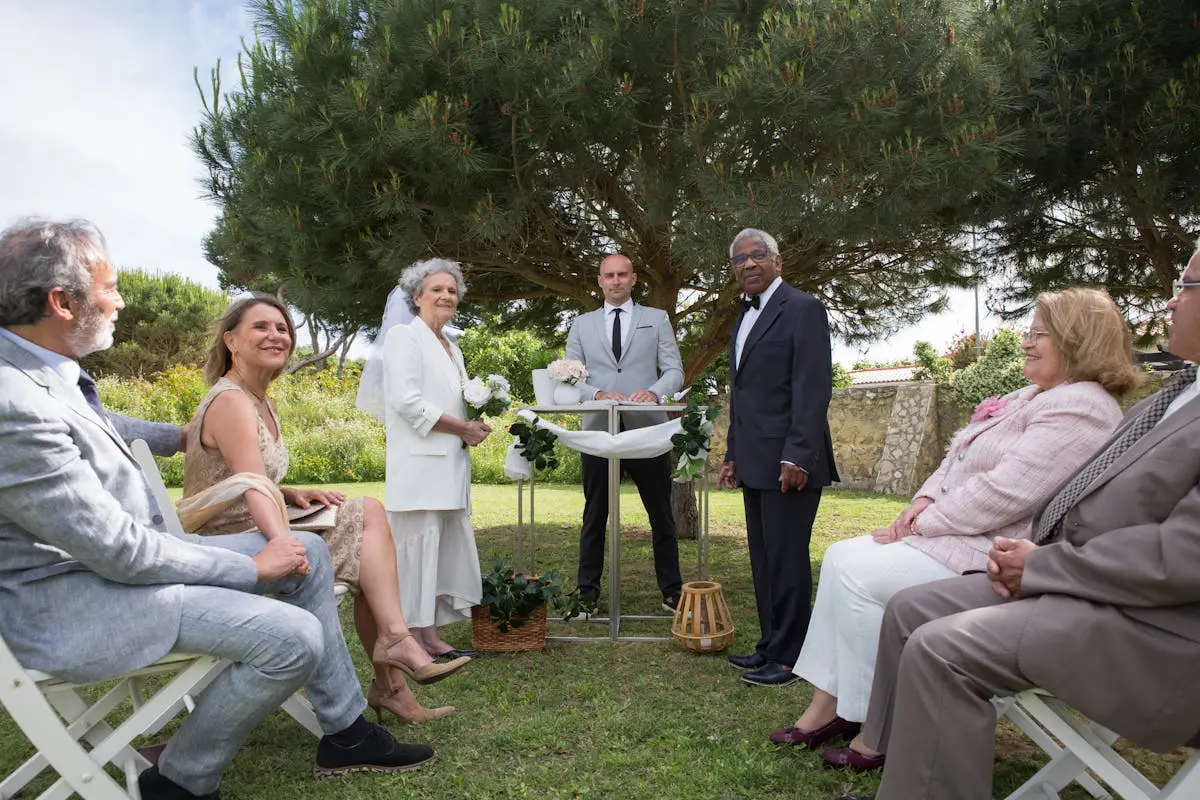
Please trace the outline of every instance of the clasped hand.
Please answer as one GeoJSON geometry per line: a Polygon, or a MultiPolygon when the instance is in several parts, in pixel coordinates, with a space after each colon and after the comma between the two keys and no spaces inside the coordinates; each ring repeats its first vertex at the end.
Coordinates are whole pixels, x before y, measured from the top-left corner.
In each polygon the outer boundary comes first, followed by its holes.
{"type": "Polygon", "coordinates": [[[993,589],[1004,599],[1016,599],[1021,596],[1023,571],[1030,553],[1037,549],[1038,545],[1029,540],[1021,540],[999,537],[994,540],[992,550],[988,553],[987,573],[993,589]]]}
{"type": "Polygon", "coordinates": [[[266,582],[274,581],[291,575],[306,576],[310,570],[305,548],[298,537],[290,533],[271,538],[262,550],[252,558],[257,570],[259,581],[266,582]]]}
{"type": "Polygon", "coordinates": [[[653,392],[644,389],[638,390],[627,396],[619,392],[611,391],[598,391],[594,397],[598,400],[608,400],[653,403],[657,403],[659,399],[653,392]]]}
{"type": "Polygon", "coordinates": [[[463,427],[459,437],[469,446],[476,446],[483,442],[493,430],[481,419],[474,419],[466,422],[463,427]]]}
{"type": "Polygon", "coordinates": [[[883,544],[895,542],[911,535],[915,535],[913,525],[918,515],[934,502],[928,497],[922,496],[915,499],[897,518],[890,526],[872,531],[871,535],[874,541],[883,544]]]}

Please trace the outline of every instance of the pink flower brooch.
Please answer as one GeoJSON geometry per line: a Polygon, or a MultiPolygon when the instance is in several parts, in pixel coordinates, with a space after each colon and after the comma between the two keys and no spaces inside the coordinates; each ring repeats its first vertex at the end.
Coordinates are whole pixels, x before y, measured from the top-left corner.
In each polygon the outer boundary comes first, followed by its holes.
{"type": "Polygon", "coordinates": [[[979,403],[972,414],[971,422],[980,422],[992,417],[1000,415],[1007,404],[1007,400],[996,396],[992,396],[986,398],[979,403]]]}

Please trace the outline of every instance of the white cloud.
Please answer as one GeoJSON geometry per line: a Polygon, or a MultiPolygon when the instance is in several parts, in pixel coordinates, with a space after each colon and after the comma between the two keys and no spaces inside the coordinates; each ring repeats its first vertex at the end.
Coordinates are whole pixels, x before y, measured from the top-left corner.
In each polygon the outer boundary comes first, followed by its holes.
{"type": "Polygon", "coordinates": [[[151,0],[0,0],[0,74],[4,74],[4,109],[0,125],[0,226],[30,214],[59,218],[77,216],[91,219],[105,232],[114,263],[178,273],[215,287],[217,270],[202,257],[201,242],[215,217],[215,208],[201,197],[201,167],[189,147],[188,138],[201,113],[201,102],[193,82],[193,66],[199,66],[203,77],[220,57],[230,67],[250,24],[237,5],[230,2],[155,2],[151,0]]]}

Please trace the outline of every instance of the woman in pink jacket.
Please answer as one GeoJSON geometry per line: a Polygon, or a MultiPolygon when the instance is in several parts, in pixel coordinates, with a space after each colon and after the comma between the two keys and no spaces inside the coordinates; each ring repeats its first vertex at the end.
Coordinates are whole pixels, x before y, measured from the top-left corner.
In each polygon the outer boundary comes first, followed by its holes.
{"type": "MultiPolygon", "coordinates": [[[[970,423],[955,436],[944,459],[892,526],[832,545],[825,553],[810,627],[793,671],[814,686],[812,702],[792,727],[772,732],[772,742],[816,747],[832,738],[856,734],[866,714],[883,611],[888,600],[903,588],[985,568],[993,537],[1028,537],[1034,510],[1106,440],[1122,415],[1115,397],[1138,384],[1128,329],[1108,294],[1090,288],[1040,294],[1032,323],[1022,339],[1026,360],[1022,371],[1033,385],[980,403],[970,423]]],[[[827,751],[828,763],[865,769],[883,765],[868,758],[835,759],[849,748],[827,751]]]]}

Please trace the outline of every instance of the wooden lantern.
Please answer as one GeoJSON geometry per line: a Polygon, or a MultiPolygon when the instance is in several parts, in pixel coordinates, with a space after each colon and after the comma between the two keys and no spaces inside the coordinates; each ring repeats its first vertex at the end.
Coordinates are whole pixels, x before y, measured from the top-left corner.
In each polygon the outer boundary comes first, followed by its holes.
{"type": "Polygon", "coordinates": [[[707,581],[695,581],[684,584],[678,607],[673,618],[672,633],[686,649],[700,653],[715,653],[728,648],[733,642],[735,629],[720,584],[707,581]]]}

